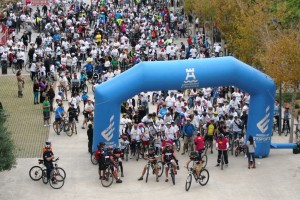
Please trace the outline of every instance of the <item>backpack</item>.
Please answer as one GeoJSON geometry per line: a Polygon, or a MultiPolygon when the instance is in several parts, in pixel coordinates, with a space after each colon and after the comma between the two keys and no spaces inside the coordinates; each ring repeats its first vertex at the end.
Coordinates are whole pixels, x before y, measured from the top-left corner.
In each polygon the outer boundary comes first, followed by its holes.
{"type": "Polygon", "coordinates": [[[214,130],[215,128],[213,124],[209,124],[208,127],[208,129],[207,134],[211,136],[212,135],[214,134],[214,130]]]}

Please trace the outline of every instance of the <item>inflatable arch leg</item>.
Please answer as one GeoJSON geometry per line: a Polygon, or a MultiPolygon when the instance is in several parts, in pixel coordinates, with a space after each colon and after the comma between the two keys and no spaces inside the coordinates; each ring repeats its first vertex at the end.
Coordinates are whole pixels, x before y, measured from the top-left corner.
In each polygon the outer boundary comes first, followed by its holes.
{"type": "Polygon", "coordinates": [[[232,57],[220,57],[222,58],[199,59],[171,61],[142,62],[125,72],[95,88],[95,119],[93,149],[95,151],[99,142],[103,141],[110,145],[118,144],[120,117],[120,104],[127,99],[143,91],[149,91],[183,89],[224,86],[233,85],[247,92],[251,95],[249,111],[247,138],[252,135],[257,143],[256,154],[257,157],[264,157],[268,156],[270,150],[275,91],[276,87],[273,81],[269,76],[242,62],[232,57]]]}

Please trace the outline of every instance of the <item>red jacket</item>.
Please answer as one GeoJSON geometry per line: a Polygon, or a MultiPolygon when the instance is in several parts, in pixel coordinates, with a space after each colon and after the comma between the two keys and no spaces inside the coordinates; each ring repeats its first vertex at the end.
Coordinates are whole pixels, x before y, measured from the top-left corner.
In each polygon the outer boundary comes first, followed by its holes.
{"type": "Polygon", "coordinates": [[[217,141],[217,146],[219,150],[226,150],[227,149],[227,145],[228,141],[227,138],[223,137],[222,139],[218,138],[217,141]]]}

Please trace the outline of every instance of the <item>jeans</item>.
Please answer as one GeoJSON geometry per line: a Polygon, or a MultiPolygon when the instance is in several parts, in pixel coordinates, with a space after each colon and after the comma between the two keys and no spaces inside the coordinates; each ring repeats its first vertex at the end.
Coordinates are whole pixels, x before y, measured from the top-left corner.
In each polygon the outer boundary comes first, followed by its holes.
{"type": "Polygon", "coordinates": [[[253,163],[255,163],[255,159],[254,152],[252,153],[248,153],[247,155],[249,164],[252,160],[253,163]]]}
{"type": "Polygon", "coordinates": [[[37,91],[38,92],[34,92],[34,103],[38,103],[38,98],[39,92],[37,91]]]}
{"type": "Polygon", "coordinates": [[[227,150],[223,150],[218,150],[218,158],[217,163],[220,163],[221,161],[221,157],[222,151],[223,151],[224,158],[225,164],[228,164],[228,157],[227,150]]]}

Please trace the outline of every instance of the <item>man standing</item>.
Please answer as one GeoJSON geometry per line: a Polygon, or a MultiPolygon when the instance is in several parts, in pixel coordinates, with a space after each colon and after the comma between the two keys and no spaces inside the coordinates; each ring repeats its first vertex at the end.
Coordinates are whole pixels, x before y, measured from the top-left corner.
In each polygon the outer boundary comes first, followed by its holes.
{"type": "Polygon", "coordinates": [[[194,144],[193,143],[193,135],[195,131],[196,133],[196,129],[192,123],[191,125],[191,119],[189,118],[187,118],[187,123],[184,125],[182,130],[184,135],[184,143],[182,155],[184,155],[186,150],[188,149],[188,143],[194,144]]]}
{"type": "Polygon", "coordinates": [[[50,126],[51,125],[49,121],[50,117],[50,105],[49,98],[50,97],[46,96],[44,101],[43,102],[43,108],[44,124],[45,128],[46,126],[50,126]]]}

